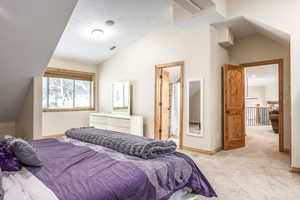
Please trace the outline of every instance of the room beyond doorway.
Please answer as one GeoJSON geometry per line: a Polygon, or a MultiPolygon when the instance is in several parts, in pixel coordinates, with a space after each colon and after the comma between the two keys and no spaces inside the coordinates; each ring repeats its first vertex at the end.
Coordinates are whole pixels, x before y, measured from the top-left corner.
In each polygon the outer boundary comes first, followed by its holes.
{"type": "Polygon", "coordinates": [[[277,59],[279,60],[274,60],[250,63],[242,64],[240,65],[245,68],[245,119],[246,141],[247,144],[247,138],[252,136],[249,135],[256,131],[260,132],[267,135],[271,136],[270,133],[275,134],[275,138],[277,138],[278,144],[278,152],[284,152],[283,111],[284,113],[283,104],[283,59],[277,59]],[[260,131],[262,129],[265,131],[260,131]]]}
{"type": "Polygon", "coordinates": [[[155,80],[156,84],[155,89],[155,131],[154,135],[156,139],[167,140],[172,140],[178,144],[179,148],[182,148],[183,128],[183,78],[184,62],[175,62],[173,63],[163,64],[155,66],[155,80]]]}
{"type": "Polygon", "coordinates": [[[223,123],[224,133],[223,138],[224,146],[224,150],[228,150],[243,147],[246,145],[246,119],[249,120],[248,125],[252,125],[254,120],[254,125],[269,125],[270,114],[277,108],[276,113],[277,117],[277,126],[279,138],[279,146],[278,148],[280,152],[284,152],[284,147],[283,118],[284,114],[283,103],[283,59],[276,59],[278,60],[273,60],[249,63],[238,65],[231,65],[227,64],[224,66],[223,77],[223,123]],[[246,95],[248,91],[246,87],[245,70],[249,68],[266,66],[268,65],[277,65],[278,83],[277,92],[278,90],[278,101],[272,101],[268,102],[273,110],[268,111],[265,107],[262,111],[260,107],[254,107],[255,117],[246,114],[245,100],[250,97],[246,95]],[[263,117],[260,113],[265,113],[263,117]]]}
{"type": "Polygon", "coordinates": [[[274,134],[278,134],[279,130],[278,121],[279,112],[278,77],[278,64],[269,65],[257,67],[245,68],[245,109],[246,125],[246,129],[256,127],[263,127],[267,129],[273,129],[274,134]]]}

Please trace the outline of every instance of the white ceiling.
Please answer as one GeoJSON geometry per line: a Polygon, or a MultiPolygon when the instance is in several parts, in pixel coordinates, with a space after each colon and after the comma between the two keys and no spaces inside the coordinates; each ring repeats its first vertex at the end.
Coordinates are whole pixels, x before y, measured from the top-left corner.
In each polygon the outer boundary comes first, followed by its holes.
{"type": "Polygon", "coordinates": [[[246,68],[246,75],[248,83],[248,86],[264,86],[274,84],[278,84],[278,65],[276,64],[272,65],[269,65],[256,67],[252,67],[246,68]]]}
{"type": "Polygon", "coordinates": [[[54,54],[54,57],[73,60],[93,64],[97,64],[114,54],[131,43],[137,40],[158,27],[169,22],[172,16],[170,1],[164,0],[82,0],[79,1],[67,26],[54,54]],[[92,37],[91,32],[94,29],[102,29],[105,33],[103,37],[96,39],[92,37]],[[105,23],[106,20],[115,20],[115,26],[107,26],[105,23]],[[110,51],[111,46],[116,46],[116,50],[110,51]]]}
{"type": "Polygon", "coordinates": [[[174,0],[175,3],[179,5],[184,9],[190,13],[191,14],[196,14],[200,12],[202,10],[206,8],[214,5],[215,4],[211,1],[213,0],[174,0]]]}
{"type": "Polygon", "coordinates": [[[215,27],[220,28],[229,28],[233,34],[235,39],[238,40],[242,38],[257,34],[260,34],[266,37],[276,41],[281,44],[285,46],[289,46],[290,42],[290,35],[282,31],[275,28],[262,23],[255,20],[243,17],[235,17],[233,18],[227,19],[217,23],[213,24],[215,27]]]}

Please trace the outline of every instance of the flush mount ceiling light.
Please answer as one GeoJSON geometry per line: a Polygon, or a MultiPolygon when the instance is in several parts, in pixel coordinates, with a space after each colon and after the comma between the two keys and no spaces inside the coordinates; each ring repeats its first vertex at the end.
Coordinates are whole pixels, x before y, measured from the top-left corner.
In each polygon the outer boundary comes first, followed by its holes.
{"type": "Polygon", "coordinates": [[[109,49],[112,51],[116,49],[116,46],[113,46],[109,49]]]}
{"type": "Polygon", "coordinates": [[[103,36],[104,35],[104,31],[101,29],[94,29],[91,33],[93,37],[97,38],[103,36]]]}
{"type": "Polygon", "coordinates": [[[112,20],[108,20],[105,22],[107,24],[105,25],[112,26],[116,23],[112,20]]]}

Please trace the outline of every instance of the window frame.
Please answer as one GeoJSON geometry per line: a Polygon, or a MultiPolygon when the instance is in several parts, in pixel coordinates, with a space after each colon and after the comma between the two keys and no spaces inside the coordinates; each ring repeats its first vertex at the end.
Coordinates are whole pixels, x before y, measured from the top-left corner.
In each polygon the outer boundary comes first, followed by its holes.
{"type": "MultiPolygon", "coordinates": [[[[95,111],[96,109],[96,73],[87,72],[83,72],[74,70],[61,69],[59,68],[48,67],[44,73],[43,77],[52,78],[61,78],[74,80],[78,80],[91,81],[90,93],[90,97],[91,105],[90,107],[74,108],[76,107],[70,108],[43,108],[43,112],[61,112],[82,111],[95,111]]],[[[47,88],[48,92],[47,99],[47,103],[49,100],[49,80],[48,78],[47,84],[48,84],[47,88]]],[[[74,91],[75,89],[75,81],[74,83],[74,91]]],[[[72,100],[75,101],[75,100],[76,99],[72,100]]]]}

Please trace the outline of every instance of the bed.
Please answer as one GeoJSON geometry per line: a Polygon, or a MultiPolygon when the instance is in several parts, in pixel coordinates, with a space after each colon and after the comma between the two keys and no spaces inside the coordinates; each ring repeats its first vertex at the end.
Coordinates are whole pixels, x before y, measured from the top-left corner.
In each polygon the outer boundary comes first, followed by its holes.
{"type": "Polygon", "coordinates": [[[105,147],[81,141],[64,136],[65,137],[44,139],[29,142],[37,151],[39,156],[43,163],[43,167],[24,167],[21,172],[13,173],[4,173],[3,178],[3,187],[5,191],[5,195],[4,200],[109,200],[162,200],[197,199],[198,195],[202,195],[208,197],[214,197],[217,195],[204,176],[192,160],[187,156],[179,152],[175,152],[157,157],[153,159],[143,159],[138,157],[127,155],[105,147]]]}

